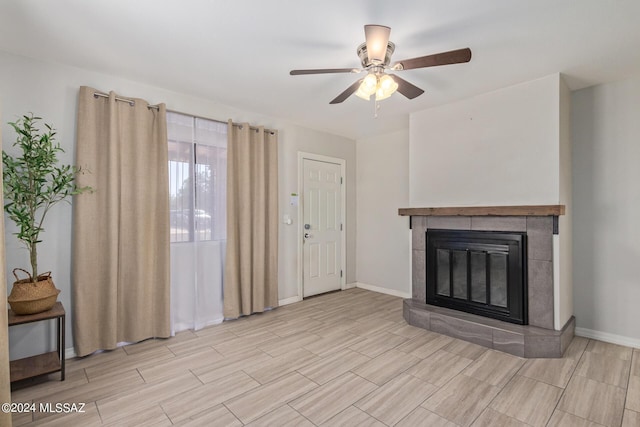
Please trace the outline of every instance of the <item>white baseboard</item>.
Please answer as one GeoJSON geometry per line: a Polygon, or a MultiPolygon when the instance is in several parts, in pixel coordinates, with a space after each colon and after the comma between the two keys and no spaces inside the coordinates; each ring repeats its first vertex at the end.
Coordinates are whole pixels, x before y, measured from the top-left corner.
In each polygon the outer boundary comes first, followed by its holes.
{"type": "Polygon", "coordinates": [[[411,298],[411,293],[399,291],[400,290],[391,289],[359,282],[355,282],[355,287],[364,289],[376,292],[394,296],[404,298],[411,298]]]}
{"type": "Polygon", "coordinates": [[[584,328],[576,327],[575,330],[575,335],[577,336],[594,339],[606,342],[640,349],[640,339],[613,334],[605,332],[592,330],[584,328]]]}
{"type": "Polygon", "coordinates": [[[70,359],[72,359],[76,357],[75,349],[72,347],[65,349],[65,360],[70,359]]]}
{"type": "Polygon", "coordinates": [[[294,303],[299,302],[302,300],[299,296],[294,296],[292,297],[286,298],[278,301],[279,306],[282,306],[294,303]]]}
{"type": "MultiPolygon", "coordinates": [[[[400,297],[405,298],[411,298],[410,294],[395,290],[376,286],[358,282],[352,282],[350,283],[346,283],[342,288],[342,290],[357,288],[361,288],[369,290],[376,292],[400,297]]],[[[282,306],[302,301],[302,298],[298,296],[291,297],[279,300],[279,306],[282,306]]]]}

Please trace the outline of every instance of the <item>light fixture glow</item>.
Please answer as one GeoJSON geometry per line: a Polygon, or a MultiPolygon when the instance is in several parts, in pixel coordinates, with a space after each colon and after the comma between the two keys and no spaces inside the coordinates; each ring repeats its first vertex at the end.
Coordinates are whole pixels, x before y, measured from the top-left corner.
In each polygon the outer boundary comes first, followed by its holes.
{"type": "Polygon", "coordinates": [[[378,101],[383,100],[389,97],[396,91],[398,87],[398,83],[389,75],[385,74],[379,79],[378,84],[376,90],[376,100],[378,101]]]}
{"type": "Polygon", "coordinates": [[[365,32],[367,52],[369,60],[373,63],[379,64],[384,62],[387,50],[387,46],[390,33],[390,28],[385,26],[377,25],[365,25],[365,32]]]}
{"type": "Polygon", "coordinates": [[[378,77],[374,74],[368,74],[363,80],[355,94],[359,97],[366,100],[370,100],[371,95],[372,95],[376,92],[378,85],[378,77]]]}
{"type": "Polygon", "coordinates": [[[371,96],[375,94],[376,102],[390,97],[394,93],[395,93],[398,87],[398,83],[390,75],[384,74],[380,76],[374,73],[369,73],[362,81],[355,94],[357,96],[365,100],[370,100],[371,96]]]}

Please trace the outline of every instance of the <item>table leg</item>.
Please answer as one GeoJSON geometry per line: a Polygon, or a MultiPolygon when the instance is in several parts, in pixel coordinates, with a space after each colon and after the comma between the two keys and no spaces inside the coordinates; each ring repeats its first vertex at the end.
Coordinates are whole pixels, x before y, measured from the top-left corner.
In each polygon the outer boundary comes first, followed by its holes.
{"type": "Polygon", "coordinates": [[[59,353],[61,365],[61,381],[65,381],[65,335],[66,331],[65,326],[65,317],[63,314],[58,320],[58,335],[59,339],[58,343],[59,347],[59,353]]]}

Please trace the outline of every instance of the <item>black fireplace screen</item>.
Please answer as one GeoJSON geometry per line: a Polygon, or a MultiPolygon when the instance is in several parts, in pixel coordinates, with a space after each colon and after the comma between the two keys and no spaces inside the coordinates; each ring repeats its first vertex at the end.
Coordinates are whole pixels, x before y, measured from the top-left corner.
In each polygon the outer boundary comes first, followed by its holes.
{"type": "Polygon", "coordinates": [[[450,308],[520,324],[527,324],[526,233],[482,231],[441,230],[429,229],[426,236],[427,282],[426,303],[450,308]]]}

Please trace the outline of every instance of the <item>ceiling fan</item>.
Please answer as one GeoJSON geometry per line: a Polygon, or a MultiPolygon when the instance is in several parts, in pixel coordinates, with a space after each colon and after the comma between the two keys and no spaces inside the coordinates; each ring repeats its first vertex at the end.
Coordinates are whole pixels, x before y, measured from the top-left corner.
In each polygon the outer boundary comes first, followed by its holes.
{"type": "Polygon", "coordinates": [[[367,72],[367,76],[357,81],[331,101],[330,104],[339,104],[354,94],[368,101],[374,94],[376,101],[388,98],[396,90],[409,99],[413,99],[425,92],[411,83],[395,75],[387,74],[387,71],[398,71],[436,66],[469,62],[471,58],[471,50],[467,48],[455,50],[399,61],[389,66],[391,57],[395,49],[395,44],[389,41],[390,27],[378,25],[364,25],[366,42],[357,47],[357,53],[361,61],[362,68],[305,69],[299,70],[291,70],[290,75],[326,74],[331,73],[354,73],[367,72]]]}

